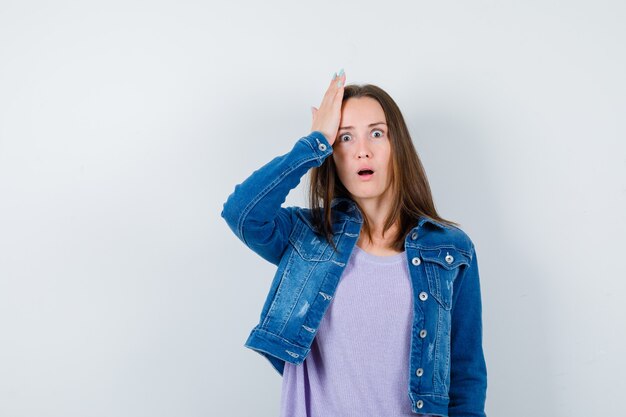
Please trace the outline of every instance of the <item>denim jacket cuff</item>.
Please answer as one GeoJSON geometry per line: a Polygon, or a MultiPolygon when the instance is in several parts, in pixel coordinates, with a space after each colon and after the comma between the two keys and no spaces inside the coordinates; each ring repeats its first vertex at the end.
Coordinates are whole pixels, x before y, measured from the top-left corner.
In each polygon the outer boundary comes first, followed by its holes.
{"type": "Polygon", "coordinates": [[[327,139],[324,134],[319,131],[312,131],[309,135],[302,138],[302,140],[305,140],[317,154],[319,159],[320,163],[332,152],[332,147],[327,139]]]}

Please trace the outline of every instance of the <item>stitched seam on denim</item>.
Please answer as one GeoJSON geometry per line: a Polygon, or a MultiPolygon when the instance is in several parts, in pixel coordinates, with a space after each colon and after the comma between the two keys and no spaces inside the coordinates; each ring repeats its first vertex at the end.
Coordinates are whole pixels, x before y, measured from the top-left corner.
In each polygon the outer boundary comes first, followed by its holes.
{"type": "MultiPolygon", "coordinates": [[[[334,252],[330,244],[326,240],[326,244],[324,249],[321,255],[321,260],[327,261],[331,259],[333,255],[334,252]],[[327,258],[325,254],[330,251],[330,252],[327,258]]],[[[333,236],[331,239],[337,248],[339,248],[342,234],[340,233],[338,234],[333,234],[333,236]],[[335,241],[336,238],[336,243],[335,241]]]]}
{"type": "Polygon", "coordinates": [[[450,314],[450,330],[448,333],[448,342],[446,345],[447,348],[445,353],[446,359],[443,375],[443,386],[446,388],[446,392],[450,390],[450,386],[451,385],[447,384],[450,374],[450,357],[452,354],[452,349],[451,345],[453,341],[450,339],[452,331],[452,312],[448,312],[447,314],[450,314]]]}
{"type": "MultiPolygon", "coordinates": [[[[443,392],[447,392],[448,388],[446,383],[449,371],[450,352],[450,348],[449,331],[447,336],[448,340],[444,341],[440,339],[438,342],[446,348],[442,354],[444,355],[443,360],[444,358],[444,365],[440,372],[441,384],[441,388],[443,392]]],[[[448,310],[444,310],[442,313],[446,315],[450,314],[448,310]]],[[[443,326],[444,319],[441,320],[443,326]]],[[[438,336],[439,338],[439,331],[438,336]]]]}
{"type": "Polygon", "coordinates": [[[418,249],[430,250],[443,249],[453,249],[467,256],[472,259],[471,253],[471,249],[468,251],[464,249],[454,245],[448,244],[436,245],[434,246],[418,244],[407,242],[406,246],[412,247],[418,249]]]}
{"type": "Polygon", "coordinates": [[[270,335],[272,337],[281,340],[279,341],[295,348],[301,349],[306,351],[308,348],[296,344],[292,341],[283,337],[279,335],[274,332],[263,329],[257,329],[256,332],[259,333],[266,333],[270,335]]]}
{"type": "Polygon", "coordinates": [[[317,254],[304,256],[302,247],[303,245],[300,238],[300,235],[305,234],[307,225],[306,222],[302,227],[303,230],[300,232],[295,240],[292,240],[290,234],[289,240],[292,244],[298,253],[304,260],[314,262],[325,262],[329,260],[332,256],[332,251],[329,255],[327,259],[324,255],[330,246],[330,244],[324,240],[320,240],[320,242],[317,246],[319,247],[324,246],[324,249],[320,252],[319,248],[317,251],[317,254]]]}
{"type": "Polygon", "coordinates": [[[441,303],[445,305],[445,302],[442,291],[440,273],[439,275],[438,269],[435,265],[430,265],[433,271],[434,282],[437,290],[436,294],[440,300],[441,303]]]}
{"type": "Polygon", "coordinates": [[[434,379],[439,382],[436,388],[435,386],[435,392],[441,392],[447,395],[448,388],[446,384],[449,362],[449,354],[450,342],[448,339],[447,343],[443,339],[443,330],[444,332],[443,324],[445,321],[444,316],[448,314],[446,310],[440,307],[439,309],[438,326],[436,339],[435,354],[436,370],[434,375],[434,379]],[[440,353],[443,344],[446,348],[445,352],[441,352],[445,357],[445,365],[442,370],[440,366],[442,359],[440,353]]]}
{"type": "MultiPolygon", "coordinates": [[[[412,319],[412,323],[414,322],[411,327],[410,347],[409,352],[409,369],[413,369],[412,364],[412,359],[415,355],[418,367],[423,367],[422,365],[424,361],[424,353],[426,350],[423,346],[423,339],[421,342],[422,346],[420,350],[419,358],[415,353],[414,346],[417,340],[415,334],[414,327],[423,328],[424,324],[424,315],[422,314],[417,322],[415,322],[415,315],[413,315],[412,319]]],[[[410,371],[408,375],[409,383],[409,396],[411,393],[411,384],[413,377],[413,372],[410,371]]],[[[424,378],[419,378],[416,385],[416,389],[419,393],[421,386],[421,379],[424,378]]]]}
{"type": "MultiPolygon", "coordinates": [[[[316,152],[314,146],[308,141],[310,140],[304,140],[303,142],[307,144],[311,149],[314,152],[316,152]]],[[[319,144],[319,140],[314,136],[313,137],[319,144]]],[[[305,137],[301,138],[303,139],[307,138],[305,137]]]]}
{"type": "Polygon", "coordinates": [[[259,347],[253,346],[246,344],[244,346],[260,353],[267,359],[275,370],[281,375],[282,375],[274,366],[274,365],[268,356],[270,356],[273,358],[283,362],[286,362],[293,363],[277,356],[273,353],[259,347]]]}
{"type": "MultiPolygon", "coordinates": [[[[425,314],[421,314],[419,320],[412,326],[411,339],[410,354],[410,358],[414,357],[413,356],[413,348],[415,337],[415,332],[413,331],[413,327],[424,328],[425,322],[425,314]]],[[[424,359],[424,354],[428,350],[424,348],[423,338],[422,340],[422,346],[420,350],[420,356],[416,360],[419,367],[425,370],[424,359]]],[[[424,374],[422,377],[418,377],[417,388],[418,393],[420,391],[422,384],[422,380],[426,379],[424,374]]],[[[409,372],[409,383],[413,376],[413,372],[409,372]]],[[[413,321],[415,318],[413,315],[413,321]]]]}
{"type": "Polygon", "coordinates": [[[428,394],[420,393],[418,391],[417,395],[418,395],[421,397],[429,397],[446,400],[449,400],[449,396],[437,394],[435,393],[426,393],[428,394]]]}
{"type": "Polygon", "coordinates": [[[282,291],[282,286],[284,283],[285,278],[289,275],[293,261],[294,254],[292,251],[283,272],[282,276],[281,281],[278,285],[276,292],[273,297],[272,302],[266,314],[262,324],[261,323],[261,328],[265,328],[270,318],[273,314],[277,307],[277,300],[279,296],[282,291]]]}
{"type": "Polygon", "coordinates": [[[439,372],[440,358],[439,358],[441,331],[442,312],[443,308],[442,306],[438,305],[438,315],[436,332],[434,344],[435,343],[434,351],[435,349],[435,355],[433,371],[433,380],[435,383],[433,388],[435,392],[439,392],[440,390],[441,381],[439,376],[439,372]]]}
{"type": "Polygon", "coordinates": [[[438,284],[438,275],[435,267],[429,263],[425,263],[425,267],[427,278],[428,284],[428,288],[432,295],[436,300],[438,304],[443,304],[443,300],[440,291],[440,287],[438,284]]]}
{"type": "Polygon", "coordinates": [[[435,383],[433,388],[435,392],[441,392],[443,391],[441,387],[442,383],[440,376],[441,357],[440,356],[442,332],[443,325],[442,325],[444,310],[445,312],[445,301],[441,286],[441,278],[436,266],[431,265],[435,279],[435,284],[437,288],[437,297],[440,304],[437,305],[438,309],[437,324],[435,338],[435,348],[434,379],[435,383]]]}
{"type": "Polygon", "coordinates": [[[473,260],[473,259],[475,252],[475,247],[472,242],[472,244],[469,255],[468,256],[470,259],[470,265],[473,260]]]}
{"type": "MultiPolygon", "coordinates": [[[[408,374],[408,394],[412,401],[414,401],[412,395],[412,381],[414,377],[413,369],[414,369],[412,358],[413,358],[413,344],[411,343],[409,352],[408,361],[409,370],[410,370],[408,374]]],[[[418,378],[416,384],[416,390],[419,391],[421,383],[422,378],[418,378]]]]}
{"type": "MultiPolygon", "coordinates": [[[[460,265],[464,265],[469,266],[470,262],[465,261],[465,259],[458,261],[458,258],[450,264],[446,261],[441,259],[440,254],[435,256],[428,255],[422,254],[423,260],[430,263],[435,263],[441,266],[447,270],[452,270],[456,269],[460,267],[460,265]]],[[[451,249],[445,247],[446,253],[449,253],[451,249]]],[[[443,249],[439,248],[440,252],[443,249]]],[[[428,250],[427,248],[423,250],[428,250]]]]}
{"type": "MultiPolygon", "coordinates": [[[[418,309],[422,316],[426,315],[425,314],[425,308],[422,308],[422,306],[427,301],[421,301],[419,298],[419,293],[422,291],[426,291],[426,289],[422,290],[421,289],[416,287],[416,288],[413,292],[414,305],[414,309],[418,309]]],[[[412,278],[411,281],[411,285],[413,285],[412,278]]]]}
{"type": "MultiPolygon", "coordinates": [[[[303,324],[302,327],[306,329],[309,333],[305,339],[307,339],[313,335],[319,327],[323,318],[324,314],[327,310],[330,304],[329,302],[333,297],[319,290],[310,306],[309,311],[313,310],[313,307],[320,305],[319,308],[325,312],[320,315],[320,320],[316,324],[315,328],[310,327],[303,324]],[[319,301],[320,295],[325,301],[319,301]]],[[[320,288],[324,287],[324,285],[329,277],[329,273],[326,273],[319,287],[320,288]]],[[[310,322],[310,316],[307,311],[307,316],[303,322],[310,322]]],[[[301,330],[296,337],[299,339],[303,337],[301,330]]],[[[311,341],[307,342],[310,346],[311,341]]]]}
{"type": "MultiPolygon", "coordinates": [[[[294,301],[290,307],[289,312],[285,320],[282,324],[278,332],[279,334],[283,334],[285,328],[287,323],[291,320],[295,306],[297,305],[298,300],[300,300],[303,291],[314,272],[315,268],[313,267],[306,277],[306,279],[301,286],[299,291],[296,297],[294,297],[294,301]]],[[[324,276],[324,281],[326,278],[324,276]]]]}
{"type": "MultiPolygon", "coordinates": [[[[434,383],[438,382],[443,389],[445,388],[446,378],[444,374],[443,381],[439,375],[439,370],[441,358],[439,352],[441,343],[442,321],[443,314],[452,314],[451,311],[452,297],[448,303],[445,302],[443,294],[441,293],[440,276],[436,267],[432,266],[432,275],[435,280],[439,295],[432,294],[437,300],[438,315],[436,336],[435,341],[435,366],[433,378],[434,383]]],[[[444,372],[449,372],[447,371],[449,364],[449,353],[447,353],[446,360],[446,368],[444,368],[444,372]]],[[[432,288],[430,288],[430,279],[429,281],[429,288],[432,293],[432,288]]],[[[431,268],[426,268],[427,272],[431,270],[431,268]]],[[[440,390],[439,386],[437,386],[436,391],[440,390]]],[[[448,351],[450,347],[448,341],[448,351]]]]}

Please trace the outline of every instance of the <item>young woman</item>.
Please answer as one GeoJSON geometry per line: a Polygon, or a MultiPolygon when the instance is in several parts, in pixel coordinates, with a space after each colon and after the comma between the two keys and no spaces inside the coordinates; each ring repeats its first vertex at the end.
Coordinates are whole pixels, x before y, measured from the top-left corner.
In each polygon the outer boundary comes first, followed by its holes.
{"type": "Polygon", "coordinates": [[[221,214],[237,237],[260,256],[278,266],[258,322],[244,345],[262,354],[283,377],[281,417],[372,416],[401,416],[422,415],[484,417],[487,380],[482,344],[481,300],[477,257],[473,242],[457,225],[438,216],[427,179],[399,108],[388,94],[374,85],[346,85],[343,70],[332,79],[318,110],[314,108],[311,133],[299,139],[290,152],[273,159],[240,183],[226,201],[221,214]],[[280,207],[291,189],[298,185],[302,176],[310,171],[310,208],[280,207]]]}

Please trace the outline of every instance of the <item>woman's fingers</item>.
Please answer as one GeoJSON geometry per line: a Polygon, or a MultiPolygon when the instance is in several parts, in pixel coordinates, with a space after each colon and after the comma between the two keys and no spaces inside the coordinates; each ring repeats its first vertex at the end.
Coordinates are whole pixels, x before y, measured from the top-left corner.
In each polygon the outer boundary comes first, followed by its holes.
{"type": "Polygon", "coordinates": [[[326,137],[332,146],[338,129],[341,116],[341,105],[343,98],[343,90],[346,77],[343,69],[339,73],[335,73],[325,93],[318,110],[314,107],[311,108],[313,121],[312,126],[312,130],[317,130],[323,133],[326,137]]]}
{"type": "Polygon", "coordinates": [[[331,80],[329,85],[323,97],[322,102],[320,105],[320,109],[325,103],[327,103],[332,100],[338,89],[337,85],[339,78],[338,78],[336,73],[335,72],[333,79],[331,80]]]}
{"type": "Polygon", "coordinates": [[[345,82],[345,73],[343,69],[338,73],[334,73],[334,75],[330,82],[329,86],[323,98],[322,102],[334,101],[335,96],[342,90],[345,82]]]}
{"type": "Polygon", "coordinates": [[[341,69],[336,78],[335,78],[337,86],[339,89],[343,87],[343,85],[345,82],[345,73],[343,69],[341,69]]]}

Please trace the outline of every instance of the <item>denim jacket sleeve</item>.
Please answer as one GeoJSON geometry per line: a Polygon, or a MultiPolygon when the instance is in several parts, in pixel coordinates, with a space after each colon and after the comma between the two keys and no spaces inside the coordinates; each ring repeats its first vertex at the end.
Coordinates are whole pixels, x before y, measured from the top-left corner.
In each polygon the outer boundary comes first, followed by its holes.
{"type": "Polygon", "coordinates": [[[457,279],[453,296],[451,335],[451,353],[449,417],[461,416],[466,417],[485,417],[484,407],[486,398],[487,380],[487,373],[482,344],[482,316],[481,293],[479,279],[478,262],[474,244],[471,248],[472,259],[469,266],[457,279]]]}
{"type": "Polygon", "coordinates": [[[281,207],[290,191],[300,183],[301,178],[310,168],[320,166],[326,157],[332,153],[332,147],[321,132],[313,131],[307,136],[300,138],[288,153],[276,157],[253,173],[241,183],[237,185],[224,204],[221,215],[238,238],[247,246],[266,260],[276,265],[280,262],[281,256],[287,245],[294,218],[295,207],[285,208],[281,207]]]}

